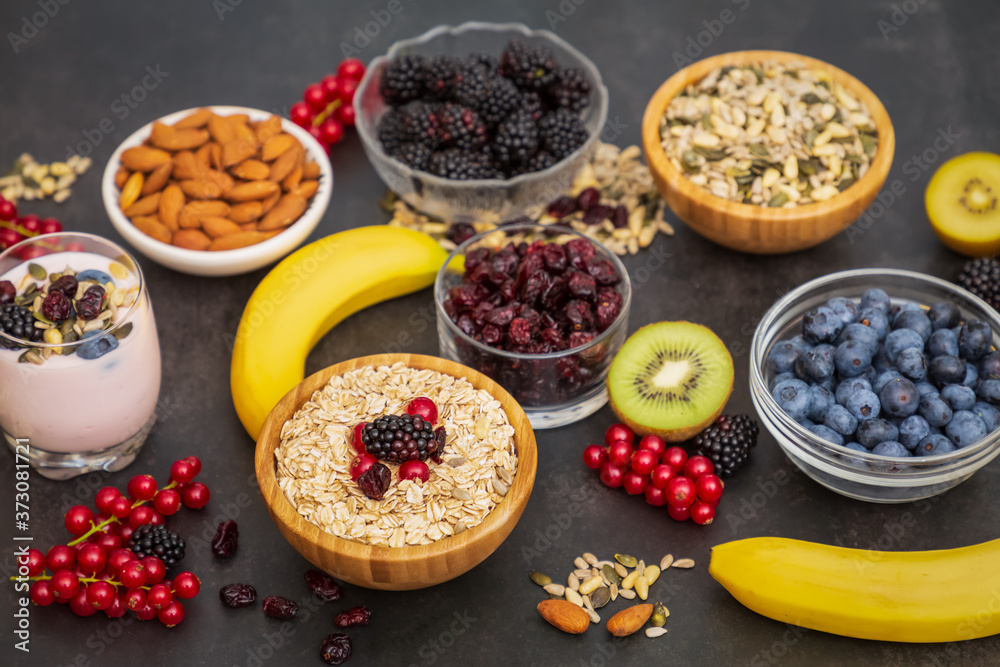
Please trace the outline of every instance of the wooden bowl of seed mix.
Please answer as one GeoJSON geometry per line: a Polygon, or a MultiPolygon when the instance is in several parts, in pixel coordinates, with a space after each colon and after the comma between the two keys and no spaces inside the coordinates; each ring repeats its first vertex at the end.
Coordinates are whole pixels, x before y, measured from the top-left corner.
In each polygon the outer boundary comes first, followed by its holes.
{"type": "Polygon", "coordinates": [[[768,254],[793,252],[823,243],[854,222],[875,198],[886,178],[892,162],[895,141],[892,123],[881,101],[859,80],[828,63],[797,54],[775,51],[739,51],[707,58],[678,71],[659,88],[646,107],[642,126],[643,148],[657,187],[675,214],[696,232],[723,246],[746,252],[768,254]]]}
{"type": "Polygon", "coordinates": [[[381,354],[338,363],[307,378],[282,398],[265,420],[257,442],[255,461],[257,480],[271,516],[284,537],[310,562],[339,579],[364,587],[389,590],[407,590],[427,587],[455,578],[484,561],[512,531],[528,502],[536,471],[536,442],[525,413],[510,395],[488,377],[462,365],[436,357],[407,354],[381,354]],[[391,484],[381,500],[368,499],[348,472],[355,452],[351,444],[354,426],[381,416],[405,414],[407,403],[420,395],[434,400],[448,437],[439,464],[427,459],[430,475],[426,482],[399,479],[397,464],[383,462],[393,471],[391,484]]]}

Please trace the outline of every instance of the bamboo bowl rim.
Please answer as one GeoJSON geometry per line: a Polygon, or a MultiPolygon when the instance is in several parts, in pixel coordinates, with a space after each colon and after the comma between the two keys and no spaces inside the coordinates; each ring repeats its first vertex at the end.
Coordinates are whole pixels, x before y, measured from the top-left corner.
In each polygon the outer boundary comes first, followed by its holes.
{"type": "Polygon", "coordinates": [[[797,53],[771,50],[745,50],[724,53],[695,62],[672,75],[657,89],[645,109],[641,131],[644,151],[649,168],[678,190],[680,196],[716,210],[730,218],[767,224],[804,221],[847,208],[881,188],[888,175],[894,154],[895,138],[892,122],[882,102],[865,84],[849,73],[827,62],[797,53]],[[702,79],[715,68],[742,64],[771,60],[785,63],[800,63],[807,68],[822,70],[864,102],[875,123],[879,141],[877,152],[866,173],[855,183],[829,200],[788,208],[770,208],[723,199],[694,184],[672,164],[662,146],[660,135],[660,122],[668,105],[684,88],[702,79]]]}
{"type": "MultiPolygon", "coordinates": [[[[356,559],[377,560],[395,564],[410,563],[430,558],[450,558],[468,561],[468,555],[460,557],[472,545],[499,534],[498,545],[507,537],[521,516],[530,496],[537,470],[537,449],[534,433],[523,410],[513,397],[496,382],[475,370],[452,361],[427,355],[397,353],[365,356],[334,364],[306,378],[282,398],[265,420],[257,440],[255,455],[255,466],[258,483],[267,507],[279,529],[287,528],[301,540],[321,547],[324,551],[356,559]],[[282,410],[292,406],[290,417],[333,377],[361,367],[391,365],[400,361],[414,369],[429,369],[468,380],[477,389],[484,389],[500,403],[515,431],[514,444],[518,459],[518,466],[507,495],[493,507],[481,523],[460,533],[443,538],[429,545],[394,547],[370,545],[336,536],[309,521],[294,508],[277,483],[274,451],[280,443],[280,432],[286,420],[280,417],[282,410]]],[[[483,554],[476,564],[488,557],[492,551],[483,554]]],[[[288,541],[299,550],[294,541],[288,541]]]]}

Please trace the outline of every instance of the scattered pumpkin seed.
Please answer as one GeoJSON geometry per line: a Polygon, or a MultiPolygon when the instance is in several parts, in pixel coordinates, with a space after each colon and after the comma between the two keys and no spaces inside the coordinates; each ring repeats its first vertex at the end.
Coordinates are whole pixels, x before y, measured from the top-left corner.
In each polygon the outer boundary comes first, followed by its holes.
{"type": "Polygon", "coordinates": [[[565,595],[566,587],[560,584],[550,583],[542,587],[546,592],[557,597],[561,597],[565,595]]]}
{"type": "Polygon", "coordinates": [[[133,324],[129,322],[114,330],[113,335],[118,340],[122,340],[128,336],[131,332],[133,328],[133,324]]]}
{"type": "Polygon", "coordinates": [[[669,612],[665,606],[661,602],[657,602],[654,606],[654,609],[650,619],[653,625],[657,627],[662,627],[665,623],[669,612]]]}
{"type": "Polygon", "coordinates": [[[571,589],[565,589],[565,599],[570,602],[578,606],[583,607],[583,602],[582,598],[578,592],[571,589]]]}
{"type": "Polygon", "coordinates": [[[667,630],[662,627],[658,627],[654,626],[646,629],[645,632],[646,636],[650,638],[654,638],[659,637],[666,634],[667,630]]]}
{"type": "Polygon", "coordinates": [[[754,155],[762,158],[766,158],[770,157],[770,153],[766,147],[759,143],[749,144],[749,151],[754,155]]]}
{"type": "Polygon", "coordinates": [[[682,558],[684,559],[679,559],[672,563],[672,567],[676,568],[687,569],[693,568],[695,565],[695,560],[688,558],[682,558]]]}
{"type": "Polygon", "coordinates": [[[780,192],[769,200],[768,205],[770,207],[780,207],[789,202],[788,196],[784,191],[780,192]]]}
{"type": "Polygon", "coordinates": [[[667,554],[661,559],[659,567],[660,567],[661,571],[665,570],[671,566],[674,560],[674,558],[671,554],[667,554]]]}
{"type": "Polygon", "coordinates": [[[605,564],[603,568],[603,572],[608,579],[610,583],[615,584],[621,583],[622,578],[620,574],[616,571],[615,567],[609,564],[605,564]]]}
{"type": "Polygon", "coordinates": [[[609,588],[603,586],[598,588],[591,594],[590,598],[594,608],[597,609],[601,608],[609,602],[611,598],[611,592],[609,588]]]}
{"type": "Polygon", "coordinates": [[[621,564],[625,567],[630,568],[634,568],[637,564],[637,559],[631,555],[623,554],[615,554],[615,559],[621,564]]]}
{"type": "Polygon", "coordinates": [[[552,583],[552,579],[547,575],[541,572],[536,571],[532,570],[529,574],[530,579],[539,586],[544,587],[552,583]]]}

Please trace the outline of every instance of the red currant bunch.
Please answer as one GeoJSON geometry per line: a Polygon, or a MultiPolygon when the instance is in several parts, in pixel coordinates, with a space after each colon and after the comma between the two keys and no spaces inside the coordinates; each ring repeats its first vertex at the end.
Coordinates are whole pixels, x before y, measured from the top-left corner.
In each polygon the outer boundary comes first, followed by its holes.
{"type": "MultiPolygon", "coordinates": [[[[54,218],[40,218],[36,215],[30,214],[19,216],[16,204],[0,196],[0,252],[26,239],[42,234],[57,233],[63,230],[62,224],[54,218]]],[[[45,252],[40,248],[25,248],[20,255],[22,259],[32,259],[45,252]]]]}
{"type": "Polygon", "coordinates": [[[355,125],[355,116],[353,100],[358,85],[365,73],[365,66],[357,58],[347,58],[340,63],[336,73],[325,76],[320,82],[311,84],[305,88],[302,100],[293,104],[290,110],[290,118],[294,123],[307,130],[328,150],[342,139],[346,127],[355,125]]]}

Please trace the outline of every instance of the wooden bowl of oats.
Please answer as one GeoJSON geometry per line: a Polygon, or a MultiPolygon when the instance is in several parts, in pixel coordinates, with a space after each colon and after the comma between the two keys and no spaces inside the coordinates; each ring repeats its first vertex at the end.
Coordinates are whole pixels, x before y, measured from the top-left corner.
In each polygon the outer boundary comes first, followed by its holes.
{"type": "Polygon", "coordinates": [[[414,354],[383,354],[344,361],[310,376],[283,397],[265,420],[257,442],[255,464],[258,482],[269,511],[280,532],[307,560],[335,577],[363,587],[390,590],[411,590],[442,583],[465,573],[486,559],[510,534],[526,506],[534,482],[537,460],[535,436],[522,409],[504,389],[481,373],[445,359],[414,354]],[[349,474],[354,426],[387,415],[405,415],[408,402],[419,395],[432,399],[440,412],[435,427],[444,425],[447,435],[439,464],[426,459],[430,472],[428,481],[399,480],[398,465],[381,460],[392,472],[391,484],[380,501],[367,497],[349,474]]]}
{"type": "Polygon", "coordinates": [[[894,152],[894,132],[888,113],[874,93],[853,76],[825,62],[797,54],[775,51],[739,51],[706,58],[675,73],[657,90],[646,107],[642,128],[644,153],[658,188],[675,214],[697,233],[719,244],[740,251],[763,254],[787,253],[819,245],[853,223],[873,201],[888,176],[894,152]]]}

